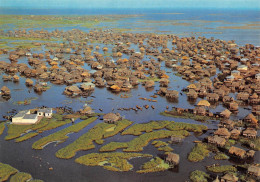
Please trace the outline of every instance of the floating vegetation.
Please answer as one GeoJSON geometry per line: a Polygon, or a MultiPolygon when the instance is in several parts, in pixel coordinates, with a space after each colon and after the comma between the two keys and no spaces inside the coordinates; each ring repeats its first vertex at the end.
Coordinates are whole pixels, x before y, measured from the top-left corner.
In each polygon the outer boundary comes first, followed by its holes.
{"type": "Polygon", "coordinates": [[[141,135],[143,131],[144,132],[152,132],[154,130],[162,129],[164,128],[172,122],[170,121],[151,121],[151,122],[139,124],[136,124],[132,126],[126,130],[122,132],[122,135],[134,135],[138,136],[136,135],[141,135]]]}
{"type": "Polygon", "coordinates": [[[196,132],[200,133],[208,129],[207,126],[202,125],[185,123],[181,122],[167,121],[151,121],[147,123],[137,124],[134,125],[128,129],[122,132],[122,135],[132,134],[133,135],[141,135],[143,131],[144,132],[151,132],[154,130],[163,129],[165,128],[172,131],[185,130],[189,131],[190,132],[196,132]]]}
{"type": "Polygon", "coordinates": [[[5,127],[5,122],[1,122],[0,125],[0,135],[2,135],[4,131],[5,127]]]}
{"type": "Polygon", "coordinates": [[[177,118],[192,119],[197,121],[201,121],[216,120],[216,118],[215,117],[211,117],[207,116],[196,115],[192,113],[185,112],[179,113],[174,109],[171,111],[165,111],[160,113],[161,115],[171,117],[177,118]]]}
{"type": "Polygon", "coordinates": [[[204,172],[202,171],[196,170],[192,172],[191,171],[190,177],[191,181],[194,182],[208,182],[208,180],[207,180],[210,176],[204,172]]]}
{"type": "Polygon", "coordinates": [[[166,129],[173,130],[171,131],[178,130],[186,130],[190,132],[202,133],[204,131],[208,129],[207,126],[203,125],[196,124],[192,124],[180,122],[171,122],[170,124],[166,126],[166,129]]]}
{"type": "Polygon", "coordinates": [[[159,147],[166,146],[169,144],[167,143],[162,141],[158,141],[156,140],[152,142],[152,146],[153,145],[158,148],[159,147]]]}
{"type": "Polygon", "coordinates": [[[157,151],[161,151],[170,152],[174,150],[169,146],[168,147],[169,144],[165,142],[161,141],[153,141],[152,144],[153,145],[159,150],[157,151]]]}
{"type": "Polygon", "coordinates": [[[19,172],[17,173],[13,176],[11,177],[10,182],[26,182],[32,178],[31,174],[26,173],[22,172],[19,172]]]}
{"type": "Polygon", "coordinates": [[[230,159],[228,158],[230,157],[225,154],[224,153],[220,153],[218,152],[214,157],[215,160],[225,160],[230,159]]]}
{"type": "Polygon", "coordinates": [[[31,104],[32,99],[33,100],[37,100],[39,98],[37,97],[30,97],[32,98],[27,98],[23,101],[19,101],[12,103],[15,105],[27,105],[31,104]]]}
{"type": "Polygon", "coordinates": [[[43,149],[44,146],[46,146],[46,144],[56,141],[60,141],[58,142],[61,143],[67,140],[68,138],[67,134],[72,133],[78,132],[84,128],[88,125],[96,120],[98,118],[92,117],[94,118],[90,118],[86,120],[85,120],[73,125],[66,128],[57,132],[47,136],[33,143],[32,148],[35,149],[43,149]]]}
{"type": "Polygon", "coordinates": [[[43,182],[42,180],[34,179],[33,180],[31,174],[23,172],[19,172],[18,170],[7,164],[1,163],[0,161],[0,180],[1,182],[6,181],[10,178],[9,182],[28,182],[26,181],[35,182],[43,182]],[[9,177],[12,176],[11,178],[9,177]]]}
{"type": "Polygon", "coordinates": [[[245,137],[240,137],[239,140],[240,143],[254,150],[260,151],[260,138],[258,135],[257,137],[253,139],[251,137],[250,139],[245,137]]]}
{"type": "Polygon", "coordinates": [[[161,158],[157,157],[155,158],[154,158],[147,162],[142,165],[141,170],[137,171],[137,173],[143,173],[156,172],[163,171],[169,169],[169,164],[165,163],[161,158]]]}
{"type": "Polygon", "coordinates": [[[174,150],[169,146],[161,146],[163,147],[159,147],[158,150],[159,151],[170,152],[174,150]]]}
{"type": "Polygon", "coordinates": [[[147,146],[151,140],[158,139],[167,138],[172,136],[176,136],[183,137],[190,135],[189,132],[188,132],[184,130],[179,131],[175,131],[159,130],[161,131],[156,131],[148,133],[143,134],[136,138],[128,142],[112,142],[106,145],[101,147],[100,150],[102,152],[110,151],[114,151],[120,148],[124,148],[123,151],[128,152],[138,152],[143,151],[143,147],[147,146]]]}
{"type": "Polygon", "coordinates": [[[7,164],[4,164],[0,162],[0,181],[7,181],[11,175],[12,175],[18,172],[18,170],[7,164]]]}
{"type": "Polygon", "coordinates": [[[77,163],[89,166],[101,166],[105,169],[113,171],[128,171],[132,169],[134,167],[127,161],[133,158],[142,157],[151,157],[153,156],[149,154],[133,153],[92,153],[80,157],[75,160],[77,163]]]}
{"type": "Polygon", "coordinates": [[[228,150],[231,148],[229,147],[233,147],[231,146],[235,145],[236,141],[232,139],[230,139],[226,141],[224,148],[228,150]]]}
{"type": "Polygon", "coordinates": [[[56,157],[61,158],[69,159],[76,155],[76,152],[82,150],[89,150],[95,148],[95,146],[92,141],[94,141],[99,144],[100,144],[104,143],[101,140],[105,138],[111,137],[117,134],[133,123],[132,121],[126,120],[122,120],[120,121],[119,121],[115,124],[101,123],[98,124],[80,137],[72,143],[65,147],[61,149],[56,153],[56,157]],[[113,131],[109,131],[114,125],[115,127],[113,131]]]}
{"type": "Polygon", "coordinates": [[[197,162],[202,160],[209,155],[210,151],[208,149],[206,144],[202,143],[197,143],[189,154],[188,156],[188,160],[192,162],[197,162]]]}
{"type": "Polygon", "coordinates": [[[31,132],[29,133],[24,135],[16,139],[15,138],[15,142],[21,142],[29,139],[34,137],[38,135],[40,133],[35,132],[31,132]]]}
{"type": "Polygon", "coordinates": [[[217,165],[212,165],[214,166],[208,166],[206,169],[211,172],[217,173],[230,172],[235,172],[237,171],[236,167],[235,167],[231,165],[219,165],[221,166],[217,165]]]}
{"type": "MultiPolygon", "coordinates": [[[[22,134],[27,132],[27,131],[32,129],[33,125],[20,125],[10,124],[6,127],[8,127],[7,136],[6,135],[5,140],[9,140],[17,138],[21,136],[22,134]]],[[[37,125],[36,123],[35,125],[37,125]]]]}
{"type": "Polygon", "coordinates": [[[138,79],[138,81],[142,83],[143,82],[151,81],[158,82],[160,81],[160,78],[156,77],[148,77],[144,79],[138,79]]]}
{"type": "MultiPolygon", "coordinates": [[[[23,134],[29,132],[27,131],[33,130],[31,131],[37,130],[37,133],[41,133],[41,132],[57,128],[71,122],[69,119],[65,120],[63,120],[63,115],[55,114],[54,113],[52,119],[44,118],[38,123],[36,124],[27,125],[23,125],[9,124],[8,127],[8,133],[6,137],[5,136],[5,140],[9,140],[14,139],[19,137],[23,134]]],[[[23,141],[30,138],[34,136],[36,136],[36,134],[28,134],[28,136],[24,135],[23,137],[22,135],[22,139],[17,139],[17,141],[23,140],[21,141],[23,141]]]]}

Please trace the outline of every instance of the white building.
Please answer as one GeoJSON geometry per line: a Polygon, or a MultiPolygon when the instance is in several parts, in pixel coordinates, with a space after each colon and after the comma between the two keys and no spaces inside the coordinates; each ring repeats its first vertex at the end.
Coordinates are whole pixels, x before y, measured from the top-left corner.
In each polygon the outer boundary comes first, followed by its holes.
{"type": "Polygon", "coordinates": [[[42,116],[47,118],[51,118],[52,116],[52,108],[46,108],[44,109],[39,109],[36,114],[32,114],[31,115],[30,110],[27,110],[21,111],[13,117],[12,118],[12,123],[17,124],[34,124],[40,120],[41,118],[38,117],[42,116]]]}
{"type": "Polygon", "coordinates": [[[43,109],[39,109],[37,112],[37,116],[43,116],[47,118],[51,118],[52,116],[52,108],[45,108],[43,109]]]}

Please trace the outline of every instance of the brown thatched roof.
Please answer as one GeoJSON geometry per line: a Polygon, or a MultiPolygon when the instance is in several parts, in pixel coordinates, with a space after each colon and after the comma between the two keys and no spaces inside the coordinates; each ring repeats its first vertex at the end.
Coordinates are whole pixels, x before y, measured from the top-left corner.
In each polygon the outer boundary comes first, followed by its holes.
{"type": "Polygon", "coordinates": [[[210,105],[210,103],[206,100],[200,100],[198,104],[196,105],[201,106],[205,106],[209,107],[210,105]]]}
{"type": "Polygon", "coordinates": [[[108,113],[104,115],[103,118],[104,121],[110,121],[115,122],[119,120],[120,118],[119,114],[112,113],[108,113]]]}
{"type": "Polygon", "coordinates": [[[219,145],[225,145],[226,141],[226,139],[218,136],[209,136],[208,138],[208,142],[211,143],[219,145]]]}
{"type": "Polygon", "coordinates": [[[251,128],[247,128],[244,132],[243,130],[243,135],[257,136],[255,135],[257,135],[257,131],[255,129],[251,128]]]}
{"type": "Polygon", "coordinates": [[[197,88],[195,84],[191,84],[186,87],[189,89],[196,89],[197,88]]]}
{"type": "Polygon", "coordinates": [[[251,113],[247,115],[244,119],[245,120],[249,120],[252,122],[250,123],[254,123],[257,124],[258,122],[258,121],[255,116],[251,113]]]}
{"type": "Polygon", "coordinates": [[[240,157],[243,158],[245,156],[246,152],[246,151],[240,148],[233,146],[229,149],[229,153],[240,157]]]}
{"type": "Polygon", "coordinates": [[[220,113],[220,115],[228,118],[231,114],[231,113],[232,112],[227,109],[226,109],[220,113]]]}
{"type": "Polygon", "coordinates": [[[218,130],[214,132],[215,135],[224,136],[225,136],[229,137],[230,135],[230,133],[227,128],[219,128],[218,130]]]}
{"type": "Polygon", "coordinates": [[[231,132],[231,135],[240,135],[241,131],[240,133],[240,130],[236,129],[233,129],[231,132]]]}
{"type": "Polygon", "coordinates": [[[178,164],[180,159],[179,155],[174,153],[168,153],[167,158],[166,156],[166,161],[170,162],[171,163],[178,164]]]}
{"type": "Polygon", "coordinates": [[[228,173],[226,174],[222,177],[220,178],[226,181],[233,182],[234,182],[238,181],[238,177],[237,177],[233,174],[228,173]]]}
{"type": "Polygon", "coordinates": [[[248,172],[253,174],[257,176],[258,178],[260,175],[260,167],[252,165],[248,168],[248,172]]]}

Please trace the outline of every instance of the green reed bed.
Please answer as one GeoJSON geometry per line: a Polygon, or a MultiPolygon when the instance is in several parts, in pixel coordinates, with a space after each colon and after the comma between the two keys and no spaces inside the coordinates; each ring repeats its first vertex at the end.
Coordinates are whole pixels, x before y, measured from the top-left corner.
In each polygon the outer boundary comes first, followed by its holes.
{"type": "Polygon", "coordinates": [[[31,174],[26,173],[22,172],[19,172],[17,173],[10,178],[10,182],[27,182],[28,181],[32,178],[31,174]]]}
{"type": "Polygon", "coordinates": [[[236,167],[235,167],[231,165],[219,165],[221,166],[214,165],[216,166],[212,165],[214,166],[208,166],[206,169],[211,172],[218,173],[231,172],[235,172],[237,171],[236,167]]]}
{"type": "Polygon", "coordinates": [[[143,151],[143,147],[147,146],[148,145],[150,141],[157,139],[167,138],[172,136],[185,137],[190,135],[189,132],[188,132],[184,130],[177,131],[159,130],[160,131],[156,131],[148,133],[143,134],[136,138],[128,142],[112,142],[100,148],[100,151],[103,152],[110,151],[114,151],[121,148],[124,148],[123,151],[128,152],[138,152],[143,151]]]}
{"type": "Polygon", "coordinates": [[[190,180],[193,182],[208,182],[208,179],[210,176],[204,172],[202,171],[196,170],[192,172],[191,172],[190,176],[190,180]]]}
{"type": "Polygon", "coordinates": [[[85,150],[89,150],[95,148],[95,146],[93,143],[94,141],[99,144],[100,144],[104,143],[102,139],[114,136],[115,135],[122,131],[134,122],[127,120],[120,120],[122,121],[118,121],[116,124],[100,123],[98,124],[80,137],[72,143],[63,148],[56,152],[56,157],[61,158],[67,159],[71,158],[75,156],[77,151],[85,150]]]}
{"type": "Polygon", "coordinates": [[[77,163],[89,166],[101,166],[105,169],[113,171],[129,171],[134,167],[127,161],[133,158],[142,157],[151,157],[153,156],[149,154],[133,153],[92,153],[80,157],[75,160],[77,163]]]}
{"type": "Polygon", "coordinates": [[[190,152],[188,156],[188,160],[192,162],[197,162],[202,160],[209,155],[210,151],[208,149],[207,145],[203,143],[197,143],[193,148],[191,152],[190,152]]]}
{"type": "Polygon", "coordinates": [[[95,117],[85,120],[78,123],[68,127],[57,132],[47,136],[33,143],[32,148],[35,149],[43,149],[44,146],[46,146],[46,144],[56,141],[59,141],[59,143],[66,141],[69,137],[68,138],[67,134],[72,133],[76,133],[80,131],[91,123],[95,121],[97,118],[95,117]]]}
{"type": "Polygon", "coordinates": [[[132,126],[128,129],[122,132],[122,135],[141,135],[143,131],[144,132],[152,132],[154,130],[162,129],[164,128],[172,122],[170,121],[151,121],[151,122],[139,124],[136,124],[132,126]]]}
{"type": "Polygon", "coordinates": [[[136,172],[139,173],[145,173],[156,172],[163,171],[169,169],[169,164],[165,163],[161,158],[157,157],[155,158],[154,158],[147,162],[142,165],[141,169],[136,172]]]}
{"type": "Polygon", "coordinates": [[[1,122],[0,125],[0,135],[2,135],[4,131],[5,127],[5,122],[1,122]]]}
{"type": "Polygon", "coordinates": [[[44,131],[51,130],[69,123],[72,121],[68,119],[64,120],[63,119],[64,115],[54,114],[53,115],[52,119],[44,118],[38,123],[37,124],[25,125],[9,124],[8,127],[7,135],[5,138],[5,140],[9,140],[14,139],[19,137],[23,137],[16,140],[19,141],[17,142],[26,140],[36,136],[36,134],[25,134],[26,133],[29,131],[36,131],[37,135],[42,132],[44,131]],[[21,136],[22,134],[24,134],[26,135],[21,136]]]}
{"type": "Polygon", "coordinates": [[[7,164],[4,164],[0,162],[0,181],[7,181],[11,175],[12,175],[18,172],[18,170],[7,164]]]}
{"type": "Polygon", "coordinates": [[[228,160],[229,158],[230,157],[223,153],[217,153],[214,157],[215,160],[228,160]]]}

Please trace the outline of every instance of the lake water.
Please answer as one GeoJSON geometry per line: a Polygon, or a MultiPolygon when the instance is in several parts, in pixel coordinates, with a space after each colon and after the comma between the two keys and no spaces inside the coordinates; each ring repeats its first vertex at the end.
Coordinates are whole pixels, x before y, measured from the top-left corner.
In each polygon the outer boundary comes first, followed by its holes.
{"type": "MultiPolygon", "coordinates": [[[[88,153],[97,152],[100,146],[96,145],[96,149],[78,152],[74,158],[69,160],[63,160],[55,157],[55,152],[72,142],[99,122],[103,122],[99,120],[77,133],[70,134],[67,141],[59,145],[51,144],[39,151],[31,150],[32,143],[43,137],[69,126],[69,124],[53,130],[45,132],[36,137],[24,142],[18,143],[3,140],[7,130],[0,138],[0,161],[9,164],[23,172],[28,172],[35,178],[50,182],[62,181],[66,182],[97,181],[165,181],[184,181],[189,179],[189,173],[197,169],[205,171],[205,166],[216,163],[211,156],[198,163],[191,163],[186,159],[188,154],[194,145],[193,141],[201,139],[207,135],[199,136],[191,136],[186,138],[182,144],[171,145],[175,152],[180,154],[181,160],[178,170],[146,174],[138,174],[133,171],[127,172],[113,172],[105,170],[101,167],[89,167],[77,164],[73,161],[78,157],[88,153]],[[49,167],[53,167],[53,171],[48,170],[49,167]]],[[[260,29],[240,29],[224,29],[218,27],[231,26],[243,26],[243,25],[259,23],[260,11],[232,10],[213,10],[155,9],[133,9],[121,10],[117,9],[95,10],[29,10],[0,9],[0,14],[28,14],[41,15],[45,14],[64,15],[72,15],[76,14],[81,15],[89,14],[94,15],[103,14],[104,16],[110,14],[135,14],[140,15],[135,17],[123,19],[112,23],[107,22],[98,25],[98,27],[115,28],[124,28],[135,33],[148,33],[152,32],[157,33],[175,34],[181,36],[198,36],[213,37],[225,40],[235,40],[240,46],[249,43],[260,46],[260,29]]],[[[69,98],[62,94],[66,86],[53,85],[49,90],[39,95],[32,90],[28,92],[29,89],[25,86],[25,80],[22,76],[19,83],[3,82],[1,73],[0,78],[0,88],[4,85],[11,89],[12,97],[10,100],[0,100],[0,120],[3,120],[2,116],[12,109],[21,110],[33,108],[44,105],[50,107],[68,106],[76,110],[82,109],[85,101],[94,100],[89,104],[96,112],[100,112],[99,109],[103,109],[103,113],[111,112],[113,109],[118,112],[127,119],[131,120],[137,123],[147,122],[151,120],[173,120],[177,122],[183,122],[203,124],[191,119],[170,118],[159,115],[160,112],[164,111],[166,106],[173,107],[193,108],[195,106],[188,102],[185,94],[180,95],[177,103],[169,102],[163,97],[158,97],[156,102],[151,103],[138,99],[144,97],[148,98],[156,92],[159,88],[159,83],[156,83],[155,88],[151,91],[146,91],[144,87],[140,85],[128,93],[133,96],[127,99],[120,98],[120,94],[115,94],[110,92],[105,88],[96,88],[91,97],[85,98],[69,98]],[[122,111],[116,109],[120,108],[129,108],[138,105],[142,106],[146,104],[154,105],[155,109],[143,109],[143,111],[122,111]],[[15,105],[14,103],[29,97],[38,97],[30,105],[22,106],[15,105]]],[[[186,87],[190,83],[171,73],[170,74],[170,83],[169,88],[181,92],[182,88],[186,87]]],[[[105,144],[114,141],[129,141],[135,137],[117,135],[105,140],[105,144]]],[[[144,153],[149,153],[155,156],[163,153],[158,151],[151,144],[144,148],[144,153]]],[[[242,107],[237,115],[232,115],[232,119],[241,119],[250,112],[242,107]]],[[[131,162],[137,170],[140,165],[147,160],[132,159],[131,162]]],[[[211,123],[203,123],[213,130],[217,127],[217,122],[211,123]]],[[[221,104],[215,108],[211,108],[211,111],[218,112],[224,109],[221,104]]],[[[68,30],[74,28],[78,28],[87,31],[90,29],[79,27],[67,27],[61,29],[68,30]]],[[[236,161],[219,161],[218,164],[232,164],[236,161]]],[[[260,155],[257,151],[255,158],[255,162],[260,162],[260,155]]],[[[9,61],[6,56],[2,56],[1,60],[9,61]]],[[[163,67],[168,73],[173,70],[163,67]]],[[[18,61],[26,62],[25,58],[18,61]]],[[[251,109],[250,105],[244,107],[251,109]]]]}

